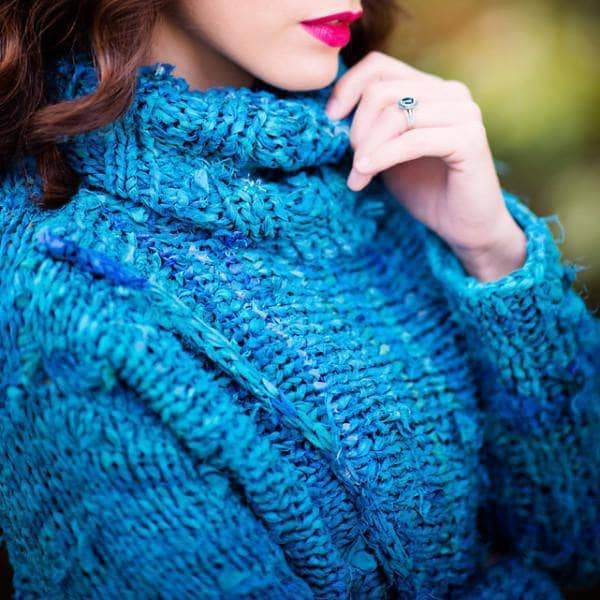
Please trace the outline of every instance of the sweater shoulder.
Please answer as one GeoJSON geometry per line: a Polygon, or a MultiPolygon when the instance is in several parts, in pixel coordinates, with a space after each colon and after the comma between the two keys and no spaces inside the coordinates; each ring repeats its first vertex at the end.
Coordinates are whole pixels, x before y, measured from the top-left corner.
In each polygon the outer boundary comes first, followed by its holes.
{"type": "Polygon", "coordinates": [[[26,160],[18,166],[13,163],[0,177],[0,252],[2,259],[0,266],[0,284],[2,288],[21,285],[28,276],[36,275],[45,254],[40,243],[45,231],[61,231],[69,234],[86,226],[93,219],[92,215],[83,222],[81,216],[85,208],[73,197],[59,208],[44,208],[37,202],[42,195],[41,183],[30,156],[26,160]]]}
{"type": "Polygon", "coordinates": [[[70,286],[96,287],[97,276],[82,280],[77,271],[93,272],[89,265],[76,264],[81,258],[76,249],[89,249],[89,260],[102,250],[107,250],[107,256],[120,256],[123,248],[123,237],[105,226],[118,203],[109,200],[106,193],[81,187],[68,201],[58,208],[45,208],[36,203],[42,194],[40,181],[29,156],[22,168],[12,167],[0,177],[0,252],[2,259],[0,266],[0,288],[5,296],[12,289],[15,293],[26,288],[40,290],[50,287],[58,273],[67,279],[70,286]],[[69,264],[80,269],[69,268],[69,264]]]}
{"type": "MultiPolygon", "coordinates": [[[[1,373],[3,388],[17,377],[17,371],[35,371],[38,367],[62,361],[82,377],[81,381],[94,379],[98,384],[106,384],[106,365],[121,369],[123,356],[134,346],[142,364],[148,364],[157,347],[163,348],[165,365],[169,355],[188,352],[161,313],[160,301],[149,302],[150,282],[146,275],[127,262],[127,246],[121,235],[112,235],[102,223],[107,221],[107,207],[114,211],[115,202],[108,202],[104,194],[84,189],[59,209],[42,209],[31,200],[31,189],[24,177],[13,170],[0,179],[0,327],[7,335],[0,336],[0,352],[7,360],[8,369],[1,373]]],[[[195,366],[210,379],[214,370],[211,361],[195,357],[195,366]]],[[[165,305],[174,300],[167,290],[161,288],[165,305]]]]}

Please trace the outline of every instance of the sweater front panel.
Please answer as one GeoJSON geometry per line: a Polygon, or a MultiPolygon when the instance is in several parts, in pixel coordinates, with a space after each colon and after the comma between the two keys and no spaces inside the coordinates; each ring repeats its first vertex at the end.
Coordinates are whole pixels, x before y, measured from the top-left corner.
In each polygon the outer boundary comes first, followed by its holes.
{"type": "MultiPolygon", "coordinates": [[[[94,557],[99,548],[123,551],[119,558],[133,591],[152,589],[152,573],[163,573],[176,597],[191,597],[199,590],[257,597],[465,597],[470,585],[482,597],[510,587],[556,593],[546,576],[508,561],[491,572],[484,569],[491,541],[477,528],[480,510],[487,509],[491,484],[483,447],[486,428],[499,427],[495,446],[516,462],[505,471],[505,488],[530,479],[526,446],[514,443],[520,426],[524,440],[545,438],[529,432],[543,422],[560,423],[561,402],[543,414],[532,401],[527,422],[509,409],[525,397],[509,386],[521,382],[518,343],[502,356],[489,333],[505,326],[503,345],[521,323],[507,318],[511,289],[525,295],[543,264],[556,290],[567,279],[553,258],[554,247],[539,220],[508,196],[510,209],[528,233],[528,261],[517,279],[480,287],[459,268],[450,252],[398,204],[377,177],[359,194],[344,185],[351,158],[348,135],[350,118],[332,123],[323,111],[328,89],[304,93],[226,88],[194,93],[167,63],[141,68],[132,109],[115,123],[62,142],[67,158],[83,179],[70,203],[55,211],[36,210],[27,199],[28,187],[40,183],[14,174],[3,182],[2,243],[8,250],[1,271],[10,291],[3,295],[7,357],[1,380],[10,400],[2,422],[7,436],[48,440],[48,422],[55,423],[59,449],[66,437],[80,448],[63,474],[69,482],[34,483],[12,501],[4,500],[7,528],[33,533],[47,522],[21,506],[29,498],[58,498],[54,518],[72,506],[73,522],[86,524],[72,539],[45,531],[40,551],[70,557],[40,579],[48,589],[86,589],[74,565],[92,565],[108,595],[115,580],[94,557]],[[474,359],[479,354],[465,301],[482,321],[483,366],[507,375],[500,390],[483,399],[474,359]],[[141,521],[153,523],[156,559],[142,563],[141,521]],[[492,420],[484,407],[505,397],[513,399],[496,408],[492,420]],[[183,555],[177,567],[167,556],[171,546],[183,555]],[[26,403],[41,418],[27,419],[21,407],[26,403]],[[256,556],[262,557],[251,575],[246,572],[256,556]]],[[[54,94],[68,99],[93,90],[95,82],[90,63],[57,64],[54,94]]],[[[27,588],[27,560],[14,544],[19,584],[27,588]]],[[[17,480],[17,467],[6,470],[6,482],[17,480]]],[[[530,314],[555,315],[555,308],[530,314]]],[[[45,462],[43,451],[31,461],[45,462]]]]}
{"type": "MultiPolygon", "coordinates": [[[[150,214],[147,219],[121,205],[121,199],[84,188],[60,216],[44,220],[39,249],[57,257],[57,247],[68,240],[95,254],[71,256],[72,264],[79,269],[111,261],[138,279],[155,281],[165,293],[161,301],[186,305],[177,321],[168,320],[137,283],[132,297],[138,311],[185,339],[184,318],[193,314],[233,344],[233,359],[207,337],[192,346],[200,366],[230,374],[222,380],[231,398],[252,420],[256,435],[268,440],[273,456],[288,463],[306,487],[316,518],[323,521],[339,554],[329,556],[331,573],[342,569],[349,592],[359,595],[385,589],[394,581],[395,590],[410,594],[420,589],[439,590],[459,585],[485,555],[477,528],[477,511],[486,477],[479,455],[484,427],[476,403],[476,391],[459,331],[449,318],[447,305],[432,281],[426,287],[427,266],[414,221],[404,212],[391,210],[389,218],[353,254],[300,251],[279,239],[254,240],[229,234],[215,237],[150,214]],[[280,405],[256,382],[264,377],[284,398],[280,405]]],[[[127,280],[113,274],[115,285],[127,280]]],[[[349,244],[340,236],[337,249],[349,244]]]]}

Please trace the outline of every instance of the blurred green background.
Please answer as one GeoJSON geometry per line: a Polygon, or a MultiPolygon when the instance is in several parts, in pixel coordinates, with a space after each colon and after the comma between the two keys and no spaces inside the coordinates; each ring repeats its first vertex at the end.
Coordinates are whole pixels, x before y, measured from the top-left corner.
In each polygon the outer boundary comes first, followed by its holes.
{"type": "MultiPolygon", "coordinates": [[[[387,53],[424,71],[466,83],[482,110],[490,144],[503,186],[517,195],[540,216],[557,214],[564,229],[564,243],[559,244],[563,258],[585,266],[578,274],[574,286],[592,310],[600,309],[600,0],[591,0],[399,0],[411,16],[401,19],[387,48],[387,53]]],[[[558,224],[549,223],[555,238],[561,235],[558,224]]]]}

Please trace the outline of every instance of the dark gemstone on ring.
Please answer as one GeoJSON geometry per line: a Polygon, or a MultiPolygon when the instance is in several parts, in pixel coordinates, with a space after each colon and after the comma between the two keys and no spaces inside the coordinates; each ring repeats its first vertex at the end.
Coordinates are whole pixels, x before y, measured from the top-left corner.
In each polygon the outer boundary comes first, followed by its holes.
{"type": "Polygon", "coordinates": [[[416,99],[412,97],[403,97],[398,103],[401,108],[407,109],[415,107],[417,103],[416,99]]]}

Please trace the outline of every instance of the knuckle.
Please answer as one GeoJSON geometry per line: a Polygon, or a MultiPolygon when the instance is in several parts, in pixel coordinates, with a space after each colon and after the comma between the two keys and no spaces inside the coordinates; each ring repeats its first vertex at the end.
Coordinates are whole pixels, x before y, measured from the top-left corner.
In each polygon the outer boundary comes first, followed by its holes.
{"type": "Polygon", "coordinates": [[[430,86],[433,89],[440,89],[440,86],[444,85],[446,80],[434,74],[421,72],[422,74],[421,78],[423,82],[430,86]]]}
{"type": "Polygon", "coordinates": [[[467,103],[467,109],[470,115],[476,120],[481,120],[482,118],[482,111],[480,107],[476,102],[472,101],[471,101],[467,103]]]}
{"type": "Polygon", "coordinates": [[[485,136],[486,132],[486,129],[483,122],[479,121],[474,122],[470,123],[470,127],[473,132],[473,134],[479,136],[477,137],[485,136]]]}
{"type": "Polygon", "coordinates": [[[377,55],[377,51],[373,50],[371,50],[363,56],[361,60],[359,62],[364,65],[370,66],[374,61],[378,60],[377,55]]]}
{"type": "Polygon", "coordinates": [[[486,132],[484,124],[481,122],[472,121],[464,125],[462,138],[465,144],[469,147],[477,146],[481,144],[486,138],[486,132]]]}
{"type": "Polygon", "coordinates": [[[377,50],[370,50],[366,55],[364,59],[365,63],[369,66],[370,69],[376,69],[391,60],[393,60],[390,56],[381,51],[377,50]]]}
{"type": "Polygon", "coordinates": [[[385,56],[384,53],[378,50],[372,50],[367,53],[366,58],[371,61],[380,60],[385,56]]]}
{"type": "Polygon", "coordinates": [[[471,94],[469,89],[467,85],[463,82],[458,80],[451,79],[446,81],[446,86],[450,89],[455,93],[460,96],[471,98],[471,94]]]}

